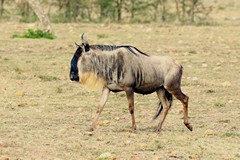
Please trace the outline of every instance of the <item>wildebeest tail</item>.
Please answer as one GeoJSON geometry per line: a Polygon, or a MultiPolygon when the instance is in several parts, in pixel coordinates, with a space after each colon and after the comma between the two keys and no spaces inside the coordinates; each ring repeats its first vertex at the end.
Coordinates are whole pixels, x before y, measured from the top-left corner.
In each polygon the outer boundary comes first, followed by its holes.
{"type": "MultiPolygon", "coordinates": [[[[161,113],[163,109],[163,107],[161,101],[159,101],[159,102],[156,114],[154,115],[153,120],[155,120],[161,113]]],[[[172,98],[173,100],[172,94],[171,94],[167,91],[165,91],[165,95],[170,105],[171,108],[172,102],[172,98]]]]}

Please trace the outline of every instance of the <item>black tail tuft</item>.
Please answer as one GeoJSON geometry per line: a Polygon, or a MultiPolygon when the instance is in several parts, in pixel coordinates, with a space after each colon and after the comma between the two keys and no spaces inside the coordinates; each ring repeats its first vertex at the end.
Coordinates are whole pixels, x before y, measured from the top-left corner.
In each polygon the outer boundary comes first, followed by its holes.
{"type": "Polygon", "coordinates": [[[157,110],[157,112],[154,116],[152,120],[155,121],[153,120],[157,119],[157,117],[161,114],[163,107],[161,103],[162,102],[159,102],[157,110]]]}
{"type": "MultiPolygon", "coordinates": [[[[161,113],[163,109],[162,103],[160,102],[159,102],[157,110],[157,113],[154,115],[153,120],[157,119],[158,117],[161,113]]],[[[170,104],[170,108],[172,105],[172,101],[173,99],[172,94],[171,94],[167,91],[165,91],[165,95],[170,104]]]]}

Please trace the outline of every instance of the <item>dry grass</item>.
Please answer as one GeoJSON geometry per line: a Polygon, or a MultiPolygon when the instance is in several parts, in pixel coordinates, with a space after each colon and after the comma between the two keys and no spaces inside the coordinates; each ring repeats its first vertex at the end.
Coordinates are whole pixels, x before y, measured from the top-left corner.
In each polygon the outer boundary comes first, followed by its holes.
{"type": "Polygon", "coordinates": [[[55,40],[14,39],[10,38],[15,31],[23,33],[29,26],[25,24],[3,23],[0,26],[0,130],[0,142],[4,143],[4,147],[0,147],[0,157],[8,157],[12,160],[17,159],[96,159],[101,153],[110,152],[116,155],[117,159],[208,159],[239,159],[240,119],[239,80],[240,66],[240,28],[236,26],[211,26],[207,27],[181,26],[131,25],[66,24],[58,24],[53,26],[57,36],[55,40]],[[194,128],[193,132],[189,132],[183,124],[182,105],[176,99],[160,134],[153,132],[158,122],[151,123],[151,119],[154,114],[157,101],[156,95],[136,95],[136,107],[137,133],[129,132],[131,123],[126,100],[125,93],[111,94],[109,99],[100,118],[99,126],[91,137],[85,132],[90,125],[91,117],[95,114],[100,94],[99,92],[88,92],[80,85],[69,80],[69,64],[75,49],[74,42],[79,42],[79,35],[85,31],[91,44],[97,43],[102,44],[131,44],[145,52],[153,54],[170,55],[184,65],[184,75],[182,83],[182,89],[190,98],[189,112],[190,120],[194,128]]]}

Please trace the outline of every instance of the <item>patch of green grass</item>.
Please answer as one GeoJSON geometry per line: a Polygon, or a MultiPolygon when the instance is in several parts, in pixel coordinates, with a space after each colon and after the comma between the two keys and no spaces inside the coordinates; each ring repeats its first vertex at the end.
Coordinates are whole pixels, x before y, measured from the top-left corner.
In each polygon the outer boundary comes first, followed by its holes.
{"type": "Polygon", "coordinates": [[[108,35],[104,34],[97,34],[97,38],[100,39],[104,38],[108,38],[108,35]]]}
{"type": "Polygon", "coordinates": [[[28,29],[25,33],[21,34],[15,34],[11,37],[14,38],[26,38],[39,39],[43,38],[47,39],[51,39],[51,40],[55,38],[56,38],[53,34],[49,32],[45,32],[40,29],[32,30],[34,29],[28,29]]]}
{"type": "Polygon", "coordinates": [[[212,89],[208,89],[207,88],[206,93],[214,93],[216,91],[212,89]]]}
{"type": "Polygon", "coordinates": [[[236,156],[234,157],[240,158],[240,153],[238,153],[234,155],[236,156]]]}
{"type": "Polygon", "coordinates": [[[189,53],[192,54],[197,54],[197,51],[193,50],[190,50],[189,53]]]}
{"type": "Polygon", "coordinates": [[[63,89],[59,87],[58,86],[56,92],[60,94],[61,93],[63,92],[63,89]]]}
{"type": "Polygon", "coordinates": [[[7,61],[10,59],[5,57],[5,58],[2,60],[7,61]]]}
{"type": "Polygon", "coordinates": [[[214,106],[219,107],[225,107],[226,105],[226,103],[218,101],[217,100],[214,104],[214,106]]]}
{"type": "Polygon", "coordinates": [[[200,21],[196,21],[195,24],[197,26],[214,26],[219,25],[217,23],[206,20],[198,20],[200,21]]]}
{"type": "Polygon", "coordinates": [[[19,74],[20,74],[24,71],[18,67],[15,67],[14,70],[16,72],[19,74]]]}
{"type": "Polygon", "coordinates": [[[221,10],[225,10],[225,7],[221,6],[219,6],[218,9],[221,10]]]}
{"type": "Polygon", "coordinates": [[[38,77],[42,80],[45,81],[54,81],[59,80],[59,78],[52,76],[39,75],[38,77]]]}
{"type": "Polygon", "coordinates": [[[239,136],[239,134],[235,132],[231,131],[224,133],[224,136],[229,137],[234,137],[239,136]]]}
{"type": "Polygon", "coordinates": [[[162,149],[163,147],[163,146],[160,142],[159,140],[156,140],[154,141],[156,149],[162,149]]]}

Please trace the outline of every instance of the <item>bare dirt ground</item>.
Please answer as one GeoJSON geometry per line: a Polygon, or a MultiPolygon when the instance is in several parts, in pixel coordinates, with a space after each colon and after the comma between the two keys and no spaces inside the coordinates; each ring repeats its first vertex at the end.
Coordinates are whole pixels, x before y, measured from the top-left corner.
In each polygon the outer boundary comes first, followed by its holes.
{"type": "Polygon", "coordinates": [[[10,37],[15,33],[21,33],[34,24],[0,23],[0,157],[7,157],[12,160],[19,159],[95,159],[104,152],[109,152],[118,159],[136,160],[141,159],[229,159],[240,159],[240,82],[239,78],[240,70],[240,25],[222,25],[197,27],[193,26],[163,26],[151,24],[137,25],[121,25],[111,24],[107,25],[93,24],[57,24],[53,25],[57,39],[53,40],[14,39],[10,37]],[[80,33],[87,33],[90,44],[131,44],[143,51],[151,54],[172,56],[182,64],[184,68],[182,83],[182,89],[190,97],[189,106],[189,118],[194,128],[193,132],[188,131],[183,122],[182,104],[175,99],[160,134],[154,131],[159,121],[150,122],[156,110],[157,99],[156,94],[146,95],[136,95],[135,104],[137,127],[137,133],[130,133],[131,118],[128,110],[127,101],[124,93],[111,94],[100,118],[99,125],[91,136],[86,132],[97,109],[100,93],[99,91],[87,91],[82,85],[69,81],[69,64],[75,50],[74,42],[80,42],[80,33]]]}

